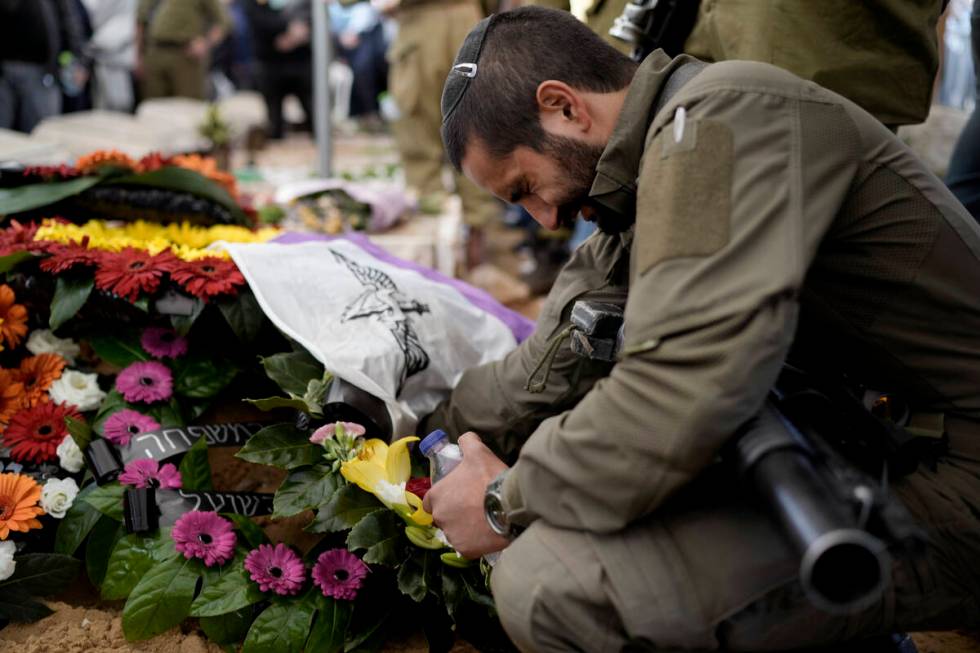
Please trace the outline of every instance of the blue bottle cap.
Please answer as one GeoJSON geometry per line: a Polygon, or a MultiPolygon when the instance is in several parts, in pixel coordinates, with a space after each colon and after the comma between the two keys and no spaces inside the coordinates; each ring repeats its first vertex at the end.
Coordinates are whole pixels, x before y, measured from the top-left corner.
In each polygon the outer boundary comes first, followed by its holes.
{"type": "Polygon", "coordinates": [[[437,429],[422,439],[419,445],[419,450],[424,456],[428,456],[432,448],[441,441],[449,439],[447,433],[441,429],[437,429]]]}

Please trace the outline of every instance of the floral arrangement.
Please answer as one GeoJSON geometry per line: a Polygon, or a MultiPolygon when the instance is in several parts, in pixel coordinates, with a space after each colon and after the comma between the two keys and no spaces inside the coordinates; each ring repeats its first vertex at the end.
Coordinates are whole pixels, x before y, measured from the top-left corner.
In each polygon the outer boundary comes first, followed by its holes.
{"type": "Polygon", "coordinates": [[[0,234],[0,270],[8,279],[0,288],[0,570],[12,572],[0,584],[0,618],[27,620],[43,617],[48,608],[32,597],[60,591],[83,565],[88,579],[106,600],[124,600],[122,626],[129,640],[144,640],[192,618],[212,641],[254,651],[334,651],[372,648],[398,623],[422,624],[431,641],[452,641],[454,624],[481,623],[481,635],[496,626],[483,564],[457,556],[421,505],[429,484],[425,460],[414,451],[415,435],[386,443],[371,424],[335,421],[324,403],[332,378],[319,362],[281,336],[264,317],[232,261],[205,248],[214,241],[261,241],[277,233],[224,226],[89,223],[78,225],[48,219],[37,224],[12,222],[0,234]],[[283,479],[269,501],[271,519],[299,521],[297,536],[272,541],[253,516],[188,504],[175,520],[145,529],[131,528],[132,496],[147,497],[152,509],[162,497],[214,492],[206,436],[173,458],[134,457],[123,462],[114,476],[104,478],[93,465],[93,450],[129,451],[139,438],[207,422],[215,400],[238,404],[247,395],[264,422],[237,453],[239,460],[278,469],[283,479]]]}
{"type": "Polygon", "coordinates": [[[220,169],[215,159],[194,154],[167,157],[154,153],[137,160],[117,150],[95,151],[79,158],[74,165],[24,167],[20,186],[0,189],[0,216],[15,216],[23,213],[33,219],[39,210],[47,214],[62,214],[74,221],[110,215],[129,220],[142,215],[148,219],[167,222],[181,219],[209,223],[217,222],[248,225],[254,222],[243,205],[245,198],[240,194],[234,176],[220,169]]]}

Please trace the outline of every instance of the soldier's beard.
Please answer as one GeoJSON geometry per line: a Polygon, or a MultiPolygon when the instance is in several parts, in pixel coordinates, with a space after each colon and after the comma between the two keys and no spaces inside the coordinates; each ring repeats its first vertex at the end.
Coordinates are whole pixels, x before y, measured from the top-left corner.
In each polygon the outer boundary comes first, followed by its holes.
{"type": "Polygon", "coordinates": [[[595,177],[596,168],[605,148],[572,138],[550,134],[546,134],[542,149],[555,161],[557,168],[565,173],[566,179],[557,201],[559,226],[573,229],[575,219],[586,201],[595,177]]]}

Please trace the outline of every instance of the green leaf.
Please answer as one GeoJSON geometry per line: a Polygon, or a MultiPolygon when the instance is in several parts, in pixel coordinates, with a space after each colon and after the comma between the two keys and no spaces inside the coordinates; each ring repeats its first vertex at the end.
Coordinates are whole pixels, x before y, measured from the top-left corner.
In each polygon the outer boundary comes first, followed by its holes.
{"type": "Polygon", "coordinates": [[[117,483],[113,483],[96,487],[87,495],[82,499],[101,513],[121,522],[123,518],[123,513],[122,498],[125,491],[124,487],[117,483]]]}
{"type": "Polygon", "coordinates": [[[337,653],[343,650],[347,631],[351,621],[353,608],[351,602],[332,599],[321,595],[317,597],[317,614],[306,645],[306,651],[321,653],[337,653]]]}
{"type": "Polygon", "coordinates": [[[308,404],[302,399],[296,399],[281,397],[272,397],[260,399],[245,399],[244,401],[251,403],[263,411],[269,411],[281,408],[290,408],[306,412],[311,412],[308,404]]]}
{"type": "Polygon", "coordinates": [[[179,336],[186,336],[190,331],[192,327],[202,313],[206,306],[204,302],[194,297],[192,312],[188,315],[170,315],[171,325],[179,336]]]}
{"type": "Polygon", "coordinates": [[[103,599],[110,600],[122,599],[128,597],[138,582],[158,561],[154,559],[153,554],[155,548],[158,544],[157,539],[139,534],[130,534],[122,537],[113,547],[101,587],[101,595],[103,599]]]}
{"type": "Polygon", "coordinates": [[[50,311],[49,325],[52,330],[56,330],[62,325],[75,316],[85,303],[93,290],[94,284],[94,277],[85,277],[83,278],[63,275],[56,278],[55,291],[51,302],[50,311]]]}
{"type": "Polygon", "coordinates": [[[347,545],[350,550],[366,549],[363,559],[366,563],[393,566],[402,561],[398,551],[403,550],[403,522],[393,513],[389,511],[376,511],[369,514],[359,521],[351,530],[347,540],[347,545]]]}
{"type": "Polygon", "coordinates": [[[277,600],[258,616],[249,630],[242,648],[242,653],[299,653],[303,650],[309,631],[315,608],[311,595],[314,590],[310,590],[304,598],[298,601],[277,600]]]}
{"type": "Polygon", "coordinates": [[[253,608],[249,606],[228,614],[214,617],[200,617],[199,623],[206,636],[212,641],[219,644],[236,644],[244,639],[252,622],[253,608]]]}
{"type": "Polygon", "coordinates": [[[89,339],[90,344],[102,360],[118,367],[126,367],[134,362],[150,360],[150,356],[143,349],[137,337],[133,334],[119,335],[121,334],[95,336],[89,339]]]}
{"type": "Polygon", "coordinates": [[[328,502],[318,507],[316,518],[304,529],[310,532],[318,533],[327,532],[335,532],[349,529],[356,525],[360,520],[370,514],[383,508],[382,504],[372,495],[353,485],[344,485],[335,492],[328,502]]]}
{"type": "Polygon", "coordinates": [[[229,326],[242,344],[248,345],[253,343],[259,338],[265,317],[252,291],[242,289],[236,297],[222,299],[218,302],[218,306],[229,326]]]}
{"type": "Polygon", "coordinates": [[[450,616],[454,615],[466,597],[466,589],[460,577],[462,571],[443,565],[442,570],[441,586],[443,601],[450,616]]]}
{"type": "Polygon", "coordinates": [[[0,594],[0,619],[6,619],[17,622],[28,623],[38,621],[54,612],[44,604],[31,600],[31,594],[22,590],[15,591],[9,590],[0,594]]]}
{"type": "Polygon", "coordinates": [[[131,302],[134,307],[145,313],[149,313],[149,296],[143,295],[131,302]]]}
{"type": "Polygon", "coordinates": [[[173,386],[176,393],[183,396],[193,398],[209,398],[215,396],[233,380],[239,371],[237,367],[228,361],[217,361],[211,358],[189,356],[178,360],[173,363],[173,386]]]}
{"type": "Polygon", "coordinates": [[[185,454],[180,463],[181,485],[182,489],[200,491],[213,489],[210,464],[209,466],[207,443],[205,437],[200,437],[185,454]]]}
{"type": "Polygon", "coordinates": [[[423,552],[413,552],[412,556],[401,565],[397,577],[398,589],[416,602],[421,602],[430,593],[436,594],[442,566],[436,553],[425,551],[423,552]]]}
{"type": "Polygon", "coordinates": [[[206,585],[190,607],[190,616],[201,617],[223,615],[257,603],[266,598],[255,583],[250,580],[249,574],[239,560],[230,564],[234,566],[214,582],[206,585]]]}
{"type": "Polygon", "coordinates": [[[320,455],[322,448],[311,444],[306,434],[292,424],[284,423],[264,428],[251,437],[235,456],[249,462],[289,469],[312,464],[320,455]]]}
{"type": "Polygon", "coordinates": [[[33,253],[26,251],[18,251],[4,256],[0,257],[0,273],[4,273],[8,272],[16,267],[25,260],[36,258],[33,253]]]}
{"type": "Polygon", "coordinates": [[[310,380],[323,378],[325,371],[322,364],[306,351],[276,354],[272,356],[260,358],[268,376],[280,386],[286,393],[300,398],[306,393],[310,380]]]}
{"type": "Polygon", "coordinates": [[[95,507],[85,501],[85,498],[98,487],[93,483],[82,489],[58,526],[54,544],[54,552],[69,555],[74,553],[103,516],[95,507]]]}
{"type": "Polygon", "coordinates": [[[268,539],[263,530],[248,517],[243,515],[232,513],[220,513],[225,517],[232,521],[237,529],[245,539],[251,548],[255,548],[264,543],[268,543],[268,539]]]}
{"type": "Polygon", "coordinates": [[[331,498],[343,481],[338,479],[336,475],[330,471],[329,467],[317,466],[309,469],[301,469],[293,470],[280,486],[275,495],[273,504],[274,508],[273,518],[289,517],[327,502],[331,498]]]}
{"type": "MultiPolygon", "coordinates": [[[[185,421],[182,416],[180,404],[176,398],[172,398],[169,402],[152,405],[148,410],[144,408],[145,412],[158,421],[162,427],[181,426],[185,426],[185,421]]],[[[140,406],[130,405],[134,409],[139,410],[140,406]]]]}
{"type": "Polygon", "coordinates": [[[114,178],[106,184],[112,185],[145,186],[184,192],[206,198],[228,209],[235,223],[242,225],[250,225],[249,219],[239,205],[223,187],[200,174],[191,170],[174,166],[168,166],[152,172],[129,175],[114,178]]]}
{"type": "Polygon", "coordinates": [[[126,638],[130,641],[144,640],[161,633],[177,625],[188,616],[199,574],[197,565],[181,556],[156,565],[149,569],[132,591],[123,610],[122,624],[126,638]]]}
{"type": "Polygon", "coordinates": [[[50,205],[68,197],[75,195],[95,185],[102,179],[98,176],[86,176],[66,181],[39,183],[10,188],[0,189],[0,214],[5,216],[50,205]]]}
{"type": "Polygon", "coordinates": [[[86,550],[85,554],[86,570],[89,580],[97,587],[102,584],[106,573],[110,557],[116,543],[125,533],[125,529],[122,524],[109,517],[103,515],[92,532],[86,543],[86,550]]]}
{"type": "Polygon", "coordinates": [[[86,422],[66,415],[65,421],[68,431],[77,446],[82,450],[86,449],[90,444],[92,436],[92,429],[86,422]]]}
{"type": "Polygon", "coordinates": [[[69,555],[53,553],[30,553],[16,556],[16,571],[8,578],[0,582],[0,596],[10,592],[21,592],[37,596],[45,596],[62,591],[74,580],[80,568],[80,561],[69,555]]]}

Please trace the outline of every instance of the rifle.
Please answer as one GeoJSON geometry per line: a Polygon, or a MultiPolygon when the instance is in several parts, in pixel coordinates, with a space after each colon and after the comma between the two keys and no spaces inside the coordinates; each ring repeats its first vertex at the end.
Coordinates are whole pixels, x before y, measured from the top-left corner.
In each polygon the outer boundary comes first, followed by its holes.
{"type": "MultiPolygon", "coordinates": [[[[923,552],[927,538],[902,503],[890,494],[887,486],[889,470],[894,476],[912,472],[926,452],[937,454],[944,443],[937,439],[915,437],[899,426],[875,416],[843,388],[824,389],[812,378],[787,364],[759,414],[740,428],[722,455],[762,503],[800,556],[799,580],[810,602],[822,610],[840,614],[854,613],[876,602],[890,581],[892,552],[914,560],[923,552]],[[875,470],[881,472],[880,482],[874,479],[875,470]]],[[[620,306],[581,301],[572,306],[571,348],[580,356],[614,362],[622,346],[623,320],[620,306]]]]}
{"type": "Polygon", "coordinates": [[[629,0],[609,31],[610,35],[633,46],[632,58],[639,62],[656,49],[662,49],[672,57],[682,53],[684,44],[696,21],[700,0],[629,0]]]}

